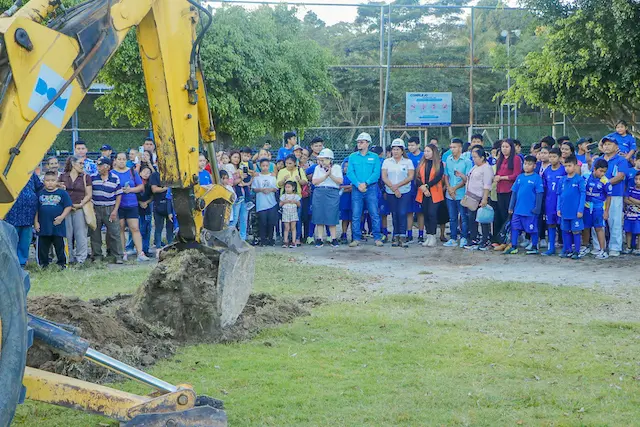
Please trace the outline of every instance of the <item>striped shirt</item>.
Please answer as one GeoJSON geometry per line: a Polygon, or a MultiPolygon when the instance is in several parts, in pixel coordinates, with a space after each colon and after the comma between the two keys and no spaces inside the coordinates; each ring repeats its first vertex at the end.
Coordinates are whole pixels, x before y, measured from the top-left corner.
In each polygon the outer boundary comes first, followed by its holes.
{"type": "Polygon", "coordinates": [[[105,182],[99,173],[91,177],[92,181],[92,199],[95,206],[114,206],[116,202],[116,197],[123,194],[119,178],[114,173],[110,172],[108,178],[105,182]]]}

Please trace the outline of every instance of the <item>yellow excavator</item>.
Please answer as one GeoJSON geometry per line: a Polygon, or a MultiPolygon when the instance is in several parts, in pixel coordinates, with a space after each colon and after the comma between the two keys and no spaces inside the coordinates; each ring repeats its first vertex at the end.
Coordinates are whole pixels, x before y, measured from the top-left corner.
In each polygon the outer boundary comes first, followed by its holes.
{"type": "MultiPolygon", "coordinates": [[[[253,279],[254,251],[227,226],[233,195],[220,184],[214,155],[216,135],[207,101],[199,51],[203,37],[212,20],[211,13],[196,0],[91,0],[65,9],[60,0],[16,0],[15,4],[0,16],[0,219],[4,217],[59,133],[72,116],[101,70],[113,55],[131,30],[136,30],[156,145],[159,171],[164,185],[171,187],[179,228],[175,250],[195,248],[219,253],[216,314],[222,327],[233,324],[247,302],[253,279]],[[198,184],[198,160],[201,142],[212,160],[214,187],[206,190],[198,184]]],[[[77,409],[110,417],[127,426],[226,426],[226,416],[220,401],[206,396],[199,396],[189,385],[173,385],[114,359],[93,349],[68,326],[57,324],[27,313],[25,300],[30,281],[19,265],[15,252],[17,236],[12,227],[0,221],[0,354],[0,427],[9,426],[17,405],[25,398],[77,409]],[[141,396],[31,368],[25,367],[27,350],[34,338],[75,360],[88,360],[154,388],[153,394],[141,396]]]]}

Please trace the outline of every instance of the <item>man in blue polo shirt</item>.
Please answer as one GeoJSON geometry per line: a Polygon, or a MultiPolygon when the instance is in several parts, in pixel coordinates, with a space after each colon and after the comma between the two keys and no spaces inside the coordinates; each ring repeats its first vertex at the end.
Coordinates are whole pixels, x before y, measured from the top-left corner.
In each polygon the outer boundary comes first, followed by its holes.
{"type": "Polygon", "coordinates": [[[449,214],[451,233],[451,239],[444,244],[444,246],[453,247],[458,245],[457,239],[458,235],[458,216],[461,220],[461,233],[459,246],[462,248],[467,245],[468,223],[468,214],[466,209],[460,204],[465,194],[465,185],[468,174],[473,166],[470,161],[462,157],[462,147],[463,143],[460,138],[452,138],[450,147],[451,155],[447,160],[445,164],[444,177],[444,182],[447,189],[445,197],[449,214]]]}
{"type": "MultiPolygon", "coordinates": [[[[610,184],[612,185],[611,198],[608,223],[610,232],[609,251],[609,256],[618,257],[622,251],[623,233],[623,199],[626,173],[628,168],[628,163],[627,159],[619,154],[618,140],[609,136],[602,138],[601,144],[604,155],[601,157],[608,162],[608,168],[605,176],[609,179],[610,184]]],[[[600,248],[598,241],[594,239],[593,244],[595,251],[606,248],[600,248]]],[[[594,159],[594,164],[596,163],[596,159],[594,159]]]]}
{"type": "Polygon", "coordinates": [[[378,183],[381,173],[381,164],[377,155],[369,151],[369,146],[371,142],[371,136],[367,133],[361,133],[357,138],[357,145],[358,151],[353,153],[349,157],[347,175],[353,186],[352,195],[352,241],[349,246],[354,247],[358,247],[362,238],[361,227],[361,219],[365,202],[372,221],[373,234],[376,246],[383,246],[380,226],[381,224],[378,207],[378,183]]]}
{"type": "Polygon", "coordinates": [[[293,148],[297,142],[297,137],[295,132],[286,132],[284,135],[284,140],[285,146],[280,148],[279,149],[277,155],[276,161],[285,160],[288,156],[293,154],[293,148]]]}
{"type": "Polygon", "coordinates": [[[119,179],[111,170],[112,162],[110,158],[104,157],[100,157],[97,162],[98,173],[92,176],[92,199],[96,216],[97,224],[96,229],[91,231],[91,241],[92,255],[94,259],[100,259],[103,257],[102,246],[102,226],[104,225],[106,229],[106,241],[108,253],[116,258],[116,264],[123,264],[123,250],[120,238],[120,227],[119,223],[118,212],[123,192],[119,179]]]}

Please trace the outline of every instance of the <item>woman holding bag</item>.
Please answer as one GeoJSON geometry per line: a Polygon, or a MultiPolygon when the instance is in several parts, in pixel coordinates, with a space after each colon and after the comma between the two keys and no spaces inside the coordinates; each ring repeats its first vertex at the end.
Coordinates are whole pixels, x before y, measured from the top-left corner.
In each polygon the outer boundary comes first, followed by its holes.
{"type": "Polygon", "coordinates": [[[474,165],[469,173],[466,185],[465,199],[468,198],[467,207],[469,228],[471,242],[464,247],[470,250],[480,250],[487,251],[490,247],[490,223],[481,223],[482,234],[478,237],[478,225],[476,221],[479,208],[483,208],[488,205],[489,195],[494,177],[493,169],[486,160],[486,153],[482,147],[478,147],[473,149],[471,157],[474,163],[474,165]]]}
{"type": "MultiPolygon", "coordinates": [[[[82,264],[86,261],[88,254],[88,227],[85,215],[85,206],[92,201],[92,182],[89,176],[84,172],[84,161],[74,156],[69,156],[66,161],[64,171],[58,179],[62,188],[66,190],[72,201],[72,210],[66,219],[66,234],[69,250],[69,259],[71,264],[77,263],[82,264]]],[[[86,209],[91,213],[93,209],[86,209]]]]}
{"type": "Polygon", "coordinates": [[[441,161],[438,147],[434,144],[425,145],[424,155],[418,166],[415,176],[417,189],[416,201],[422,205],[422,210],[424,218],[427,235],[422,245],[426,247],[432,247],[436,246],[436,230],[438,223],[438,211],[444,200],[444,194],[442,182],[444,173],[444,166],[441,161]]]}

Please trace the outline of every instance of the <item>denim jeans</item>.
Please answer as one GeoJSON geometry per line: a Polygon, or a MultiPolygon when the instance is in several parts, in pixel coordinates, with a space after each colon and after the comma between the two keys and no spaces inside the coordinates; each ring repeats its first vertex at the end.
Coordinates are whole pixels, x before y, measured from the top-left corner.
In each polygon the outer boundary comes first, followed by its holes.
{"type": "Polygon", "coordinates": [[[234,203],[232,213],[232,219],[229,225],[231,227],[238,226],[241,239],[246,241],[248,221],[248,216],[247,203],[245,200],[244,196],[236,198],[238,199],[234,203]]]}
{"type": "Polygon", "coordinates": [[[399,199],[393,194],[387,194],[387,203],[392,216],[393,228],[393,236],[405,236],[407,231],[407,214],[411,205],[412,200],[411,193],[409,192],[401,195],[399,199]]]}
{"type": "Polygon", "coordinates": [[[29,256],[29,252],[32,239],[32,226],[21,226],[15,227],[18,236],[18,240],[17,253],[21,266],[25,266],[28,260],[29,256]]]}
{"type": "Polygon", "coordinates": [[[448,207],[450,223],[451,235],[451,239],[456,240],[458,236],[458,219],[460,216],[461,222],[461,237],[466,238],[468,237],[468,216],[467,209],[461,205],[461,200],[453,200],[446,198],[447,207],[448,207]]]}
{"type": "Polygon", "coordinates": [[[167,244],[171,244],[173,240],[173,233],[174,229],[173,222],[166,216],[160,214],[155,211],[153,215],[155,225],[154,242],[157,249],[163,247],[162,240],[162,232],[166,225],[166,234],[167,244]]]}
{"type": "Polygon", "coordinates": [[[232,206],[232,211],[230,220],[229,225],[230,228],[236,227],[238,223],[240,210],[241,209],[241,205],[244,201],[244,196],[239,196],[241,197],[237,197],[237,198],[232,206]]]}
{"type": "Polygon", "coordinates": [[[142,249],[145,254],[149,255],[149,250],[151,233],[152,225],[152,217],[151,213],[146,215],[139,215],[139,226],[142,239],[142,249]]]}
{"type": "Polygon", "coordinates": [[[377,185],[367,187],[367,191],[363,193],[354,186],[354,190],[352,193],[352,239],[359,242],[362,238],[361,225],[361,219],[365,203],[372,221],[372,228],[374,240],[381,240],[381,222],[379,214],[378,199],[378,190],[377,185]]]}

